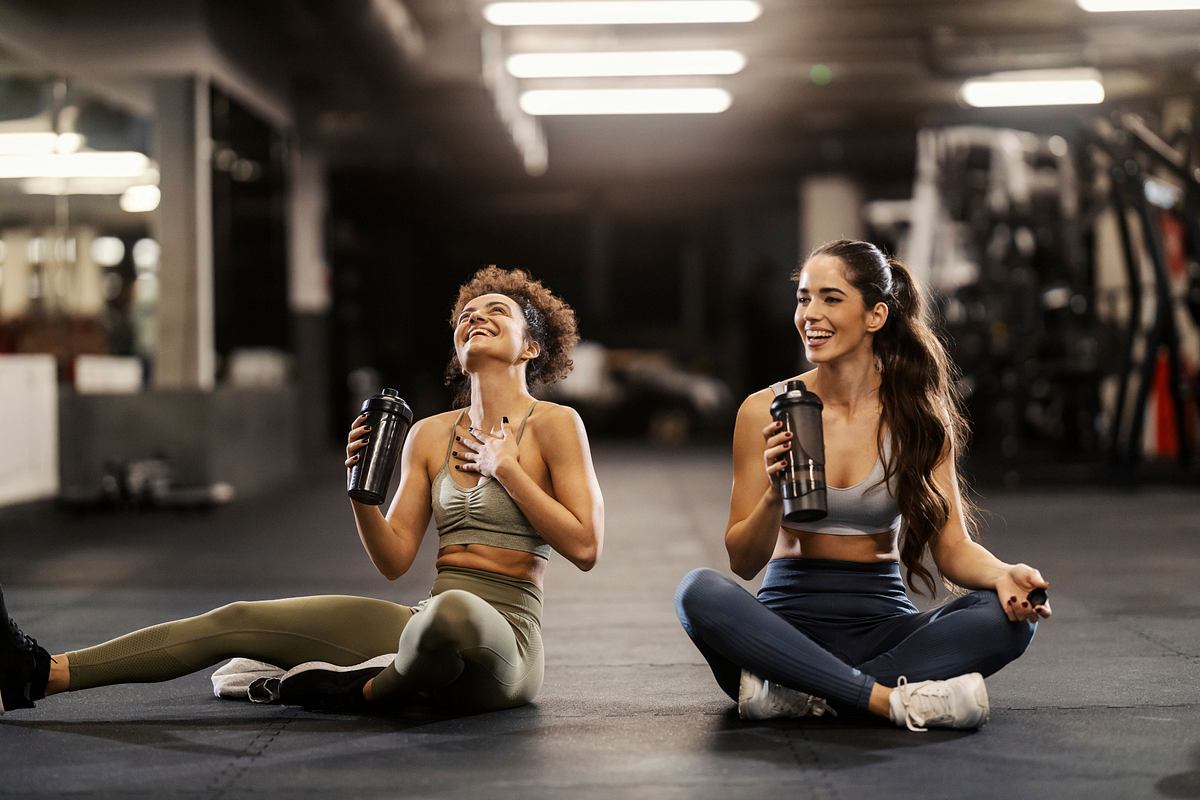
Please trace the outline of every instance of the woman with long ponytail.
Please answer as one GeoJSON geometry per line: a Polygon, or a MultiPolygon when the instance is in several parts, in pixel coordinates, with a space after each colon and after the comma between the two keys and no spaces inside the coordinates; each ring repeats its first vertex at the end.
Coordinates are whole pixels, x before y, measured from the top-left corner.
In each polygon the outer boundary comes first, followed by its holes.
{"type": "Polygon", "coordinates": [[[975,540],[972,507],[962,493],[959,465],[967,433],[955,389],[953,365],[931,326],[926,302],[907,268],[866,241],[838,240],[818,247],[792,276],[797,288],[795,324],[814,369],[797,377],[822,399],[829,515],[815,522],[785,523],[778,482],[793,435],[771,419],[770,404],[784,383],[751,394],[739,409],[734,436],[734,481],[725,540],[732,570],[747,581],[767,569],[757,598],[714,569],[697,569],[685,576],[676,594],[676,608],[683,627],[710,665],[719,684],[747,719],[815,715],[850,710],[869,712],[915,731],[931,726],[975,729],[987,721],[989,707],[984,679],[1024,653],[1041,619],[1051,616],[1050,604],[1033,592],[1049,585],[1036,568],[1001,562],[975,540]],[[930,611],[918,612],[904,587],[936,595],[936,583],[927,556],[956,598],[930,611]]]}

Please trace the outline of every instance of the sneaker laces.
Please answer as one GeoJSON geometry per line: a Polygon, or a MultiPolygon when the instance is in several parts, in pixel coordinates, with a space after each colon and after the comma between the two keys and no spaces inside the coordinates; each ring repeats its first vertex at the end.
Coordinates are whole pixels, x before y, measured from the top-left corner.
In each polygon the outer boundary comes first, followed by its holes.
{"type": "Polygon", "coordinates": [[[822,698],[809,694],[801,692],[796,692],[806,696],[805,713],[814,716],[822,716],[828,713],[832,716],[837,716],[836,711],[822,698]]]}
{"type": "Polygon", "coordinates": [[[837,712],[822,698],[769,681],[764,681],[770,706],[773,712],[799,716],[822,716],[828,713],[832,716],[837,716],[837,712]]]}
{"type": "Polygon", "coordinates": [[[8,620],[8,634],[10,642],[18,649],[30,652],[35,652],[38,646],[36,640],[23,632],[11,617],[8,620]]]}
{"type": "Polygon", "coordinates": [[[905,723],[909,730],[916,732],[926,732],[928,727],[922,727],[931,722],[954,719],[950,703],[951,691],[944,681],[926,681],[911,685],[904,675],[898,679],[896,690],[901,692],[901,697],[905,710],[905,723]],[[920,708],[914,710],[914,704],[920,708]]]}

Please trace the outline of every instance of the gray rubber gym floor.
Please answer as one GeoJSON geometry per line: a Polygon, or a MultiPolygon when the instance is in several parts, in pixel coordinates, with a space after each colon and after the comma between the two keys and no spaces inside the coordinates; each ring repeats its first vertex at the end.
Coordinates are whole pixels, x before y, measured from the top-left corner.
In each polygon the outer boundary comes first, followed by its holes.
{"type": "MultiPolygon", "coordinates": [[[[558,557],[551,566],[544,623],[548,656],[546,682],[535,706],[456,719],[419,712],[390,717],[319,713],[214,699],[207,673],[161,684],[112,687],[56,698],[0,718],[0,794],[22,796],[372,797],[921,798],[1200,797],[1200,492],[1180,488],[1126,493],[1095,489],[983,492],[989,512],[985,541],[1000,557],[1036,564],[1052,583],[1053,620],[1042,625],[1027,655],[989,680],[992,721],[978,733],[914,733],[864,720],[740,722],[674,619],[671,595],[680,576],[696,565],[726,568],[721,541],[729,484],[725,452],[601,448],[596,456],[608,510],[607,543],[602,563],[585,575],[558,557]]],[[[357,541],[335,469],[270,496],[247,499],[210,515],[130,514],[71,518],[40,507],[0,515],[0,578],[19,624],[54,652],[86,645],[143,625],[200,612],[229,601],[318,593],[357,593],[416,603],[433,579],[431,546],[411,574],[390,585],[373,572],[357,541]]]]}

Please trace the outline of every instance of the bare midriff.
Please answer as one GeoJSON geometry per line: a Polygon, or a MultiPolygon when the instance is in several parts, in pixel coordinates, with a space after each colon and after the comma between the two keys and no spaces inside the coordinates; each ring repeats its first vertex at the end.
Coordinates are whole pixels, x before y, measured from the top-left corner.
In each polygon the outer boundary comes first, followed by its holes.
{"type": "Polygon", "coordinates": [[[834,535],[786,529],[781,529],[772,559],[798,557],[866,563],[877,563],[883,561],[898,561],[897,538],[893,532],[858,535],[834,535]]]}
{"type": "Polygon", "coordinates": [[[435,565],[440,568],[450,566],[485,571],[531,582],[541,590],[546,569],[547,560],[527,552],[481,544],[458,544],[441,547],[435,565]]]}

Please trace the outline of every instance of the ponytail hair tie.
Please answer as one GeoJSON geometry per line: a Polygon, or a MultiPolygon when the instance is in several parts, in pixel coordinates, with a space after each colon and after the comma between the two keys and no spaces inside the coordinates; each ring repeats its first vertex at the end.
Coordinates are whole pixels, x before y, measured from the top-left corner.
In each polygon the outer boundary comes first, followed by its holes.
{"type": "Polygon", "coordinates": [[[892,256],[888,256],[886,259],[890,281],[890,296],[898,302],[904,301],[904,291],[910,287],[908,274],[903,263],[892,256]]]}

